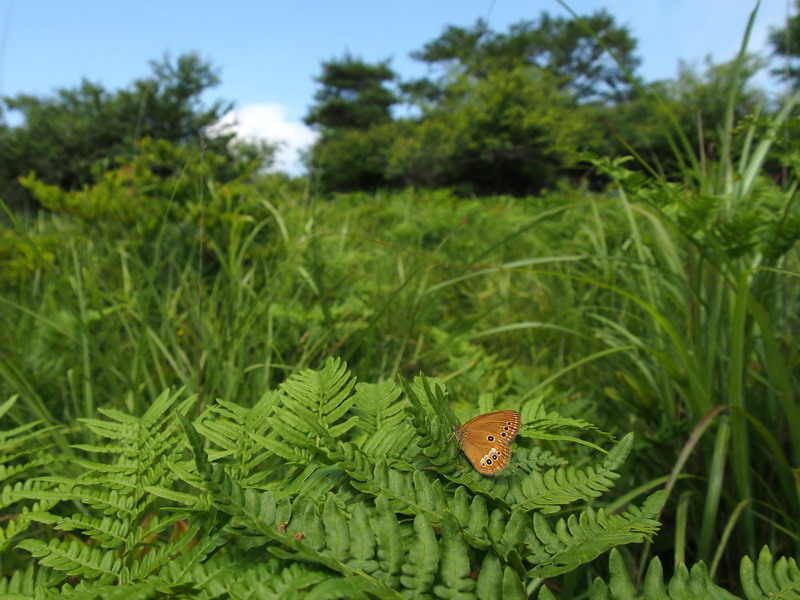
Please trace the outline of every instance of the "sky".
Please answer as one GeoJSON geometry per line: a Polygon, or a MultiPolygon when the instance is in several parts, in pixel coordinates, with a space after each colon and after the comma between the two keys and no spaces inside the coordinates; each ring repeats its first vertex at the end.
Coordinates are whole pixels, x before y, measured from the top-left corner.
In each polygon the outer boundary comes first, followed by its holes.
{"type": "MultiPolygon", "coordinates": [[[[301,169],[296,152],[312,142],[315,134],[301,122],[313,101],[322,62],[343,57],[347,53],[371,63],[391,59],[390,66],[404,79],[426,75],[426,68],[408,55],[439,36],[447,25],[470,27],[481,17],[497,32],[507,32],[509,25],[538,17],[543,10],[554,16],[569,16],[557,0],[405,0],[385,3],[379,0],[191,0],[0,0],[0,97],[23,93],[47,97],[57,89],[77,87],[84,78],[112,90],[128,86],[135,79],[150,76],[149,60],[195,52],[218,68],[223,82],[208,95],[209,101],[219,98],[235,102],[235,109],[224,121],[235,124],[240,135],[283,142],[277,166],[297,174],[301,169]]],[[[735,58],[756,0],[568,0],[570,8],[582,16],[604,8],[638,40],[637,53],[642,60],[639,73],[646,81],[675,78],[680,59],[701,67],[707,54],[717,63],[735,58]]],[[[793,0],[762,0],[748,49],[767,55],[769,28],[782,27],[793,0]]],[[[777,83],[764,72],[756,82],[778,91],[777,83]]]]}

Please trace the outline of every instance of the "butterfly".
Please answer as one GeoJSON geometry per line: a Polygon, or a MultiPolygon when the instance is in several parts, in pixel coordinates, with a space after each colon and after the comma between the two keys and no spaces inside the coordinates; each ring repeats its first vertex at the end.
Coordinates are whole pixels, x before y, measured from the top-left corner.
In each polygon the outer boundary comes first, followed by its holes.
{"type": "Polygon", "coordinates": [[[455,438],[469,460],[478,472],[484,475],[495,475],[509,464],[511,452],[510,445],[515,438],[520,427],[520,415],[515,411],[507,410],[484,413],[471,419],[459,427],[454,425],[455,438]]]}

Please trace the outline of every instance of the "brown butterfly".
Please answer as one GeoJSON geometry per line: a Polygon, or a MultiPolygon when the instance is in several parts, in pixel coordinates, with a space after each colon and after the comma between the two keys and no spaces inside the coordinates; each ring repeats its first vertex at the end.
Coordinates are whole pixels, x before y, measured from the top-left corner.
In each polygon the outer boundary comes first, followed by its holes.
{"type": "Polygon", "coordinates": [[[455,438],[469,460],[478,472],[484,475],[495,475],[509,464],[511,451],[510,444],[515,438],[520,427],[520,415],[516,411],[505,410],[486,413],[475,417],[469,420],[460,427],[454,426],[455,438]]]}

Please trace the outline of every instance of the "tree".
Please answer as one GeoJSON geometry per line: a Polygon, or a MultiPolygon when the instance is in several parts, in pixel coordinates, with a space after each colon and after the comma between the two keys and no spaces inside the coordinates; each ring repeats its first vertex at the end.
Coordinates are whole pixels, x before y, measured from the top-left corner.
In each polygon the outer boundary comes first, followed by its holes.
{"type": "Polygon", "coordinates": [[[399,123],[392,122],[374,126],[368,129],[339,129],[326,131],[313,148],[313,171],[322,190],[339,192],[360,191],[373,192],[391,184],[388,172],[389,151],[399,123]]]}
{"type": "MultiPolygon", "coordinates": [[[[76,88],[58,90],[54,97],[39,97],[23,94],[2,99],[5,109],[18,111],[24,116],[21,126],[0,128],[0,194],[5,201],[19,205],[30,198],[17,180],[33,171],[41,182],[69,190],[75,190],[94,183],[105,168],[96,167],[114,168],[120,160],[131,160],[139,150],[138,142],[146,137],[179,145],[194,143],[202,136],[206,138],[209,149],[225,157],[232,164],[236,162],[229,144],[233,135],[210,132],[209,127],[232,107],[228,102],[217,101],[206,107],[201,100],[202,94],[219,83],[219,76],[213,68],[194,54],[186,54],[173,61],[166,57],[161,62],[151,61],[152,76],[134,81],[129,88],[111,93],[99,85],[85,80],[76,88]]],[[[269,159],[270,149],[266,149],[265,159],[269,159]]],[[[231,178],[236,170],[231,168],[231,178]]]]}
{"type": "Polygon", "coordinates": [[[342,59],[322,63],[323,73],[315,80],[323,86],[315,95],[315,101],[304,121],[320,129],[322,134],[311,150],[310,161],[320,187],[329,191],[373,190],[385,184],[386,158],[388,142],[385,136],[386,128],[392,126],[391,106],[399,100],[386,85],[397,78],[386,61],[375,64],[370,64],[347,55],[342,59]]]}
{"type": "MultiPolygon", "coordinates": [[[[786,27],[782,28],[771,28],[769,40],[773,48],[773,55],[777,58],[784,60],[784,64],[777,68],[773,69],[772,73],[785,81],[787,80],[793,82],[793,87],[797,88],[800,83],[800,67],[795,63],[800,57],[800,13],[796,15],[788,19],[786,27]]],[[[800,12],[800,0],[795,0],[796,9],[800,12]]]]}
{"type": "Polygon", "coordinates": [[[386,61],[376,64],[370,64],[346,54],[345,59],[326,62],[322,64],[323,73],[315,80],[323,86],[315,95],[315,102],[305,119],[306,124],[319,126],[324,129],[367,129],[373,126],[389,122],[391,118],[391,107],[398,101],[394,93],[386,87],[386,83],[394,81],[396,76],[386,61]]]}
{"type": "MultiPolygon", "coordinates": [[[[586,121],[586,105],[617,102],[627,94],[627,74],[606,56],[602,46],[579,23],[543,15],[537,22],[526,21],[512,27],[508,34],[493,33],[482,19],[471,28],[451,27],[411,56],[440,69],[439,79],[423,79],[400,84],[408,102],[418,106],[421,117],[392,121],[390,109],[396,97],[385,85],[395,79],[386,62],[371,66],[351,57],[323,64],[323,75],[317,80],[323,85],[305,122],[321,127],[323,133],[313,150],[313,162],[322,188],[329,190],[373,189],[402,182],[417,186],[457,186],[478,193],[530,194],[551,186],[574,167],[575,148],[591,146],[597,133],[586,121]]],[[[601,11],[585,19],[632,71],[639,62],[633,54],[636,44],[624,27],[617,27],[607,13],[601,11]]]]}
{"type": "Polygon", "coordinates": [[[575,147],[590,144],[584,113],[569,94],[559,89],[556,78],[547,71],[523,66],[510,70],[494,69],[482,80],[463,75],[449,85],[446,98],[416,122],[407,126],[405,135],[398,135],[392,144],[389,175],[416,186],[457,186],[475,193],[508,193],[518,195],[535,193],[553,185],[573,162],[575,147]]]}
{"type": "MultiPolygon", "coordinates": [[[[455,74],[470,74],[477,77],[484,77],[495,69],[512,69],[521,65],[533,66],[547,70],[559,78],[561,87],[575,95],[579,102],[598,102],[619,101],[629,96],[631,87],[628,74],[633,74],[640,61],[635,55],[636,41],[625,27],[616,25],[612,16],[602,9],[580,21],[542,14],[538,21],[523,21],[510,27],[506,34],[492,32],[484,21],[478,20],[472,28],[448,27],[442,35],[411,55],[417,60],[442,67],[445,82],[455,74]],[[620,60],[624,69],[619,66],[590,31],[594,33],[620,60]]],[[[439,86],[427,79],[409,83],[404,89],[424,98],[436,97],[435,91],[439,86]]]]}

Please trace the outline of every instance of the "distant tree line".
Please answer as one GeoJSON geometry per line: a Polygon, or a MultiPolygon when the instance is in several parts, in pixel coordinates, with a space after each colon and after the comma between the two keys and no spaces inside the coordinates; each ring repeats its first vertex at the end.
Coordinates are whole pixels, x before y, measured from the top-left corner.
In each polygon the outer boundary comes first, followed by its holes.
{"type": "Polygon", "coordinates": [[[41,183],[58,186],[66,191],[78,190],[99,182],[106,173],[131,163],[143,153],[141,142],[148,140],[162,143],[161,157],[148,166],[157,176],[168,178],[186,167],[184,149],[189,145],[199,150],[201,137],[205,151],[213,155],[214,176],[224,180],[236,177],[246,163],[271,163],[275,149],[268,145],[248,145],[233,141],[233,134],[212,128],[232,107],[231,103],[219,100],[206,107],[201,96],[220,82],[219,76],[209,63],[192,53],[151,62],[152,75],[135,81],[125,89],[110,92],[100,85],[84,80],[77,88],[57,90],[54,97],[38,97],[25,94],[1,98],[0,117],[6,117],[10,111],[17,111],[22,117],[20,125],[12,126],[4,118],[0,123],[0,199],[15,208],[37,207],[22,180],[32,175],[41,183]],[[163,152],[164,143],[174,145],[175,152],[163,152]]]}
{"type": "MultiPolygon", "coordinates": [[[[402,81],[386,61],[371,64],[350,55],[323,63],[316,94],[305,120],[321,133],[308,155],[308,165],[319,190],[330,192],[411,186],[456,188],[468,193],[532,194],[566,181],[573,183],[592,179],[587,155],[611,156],[634,153],[667,174],[673,168],[675,137],[665,122],[679,128],[690,142],[712,153],[722,125],[724,89],[734,80],[740,86],[737,110],[742,116],[760,105],[762,93],[746,84],[747,77],[731,77],[730,64],[707,64],[703,73],[684,65],[675,80],[644,83],[637,74],[636,40],[604,10],[577,20],[542,14],[538,19],[516,23],[506,33],[495,32],[481,19],[472,27],[450,27],[411,56],[429,67],[430,77],[402,81]]],[[[195,53],[151,62],[151,74],[114,93],[88,81],[45,98],[25,94],[0,98],[0,199],[13,208],[38,207],[30,192],[32,180],[71,192],[99,183],[107,173],[136,161],[146,140],[161,142],[157,164],[146,163],[150,173],[168,177],[180,172],[189,146],[214,154],[214,179],[229,180],[273,162],[275,146],[235,143],[230,133],[212,127],[233,105],[221,100],[206,105],[200,98],[221,81],[215,69],[195,53]],[[7,118],[12,111],[22,116],[19,124],[10,125],[7,118]],[[177,148],[170,162],[168,147],[177,148]]],[[[785,29],[773,30],[771,40],[775,55],[785,57],[787,68],[774,71],[795,84],[800,80],[798,65],[800,22],[795,16],[785,29]]],[[[750,57],[745,67],[749,75],[763,67],[766,60],[750,57]]]]}
{"type": "MultiPolygon", "coordinates": [[[[636,154],[660,173],[680,172],[675,162],[680,140],[713,155],[724,132],[724,118],[730,83],[738,86],[736,112],[738,116],[772,108],[763,105],[763,93],[746,83],[767,61],[748,55],[743,72],[733,76],[734,63],[712,64],[708,60],[702,73],[683,63],[675,80],[643,82],[637,72],[636,40],[603,9],[579,20],[552,17],[544,12],[537,20],[519,22],[504,33],[493,32],[482,19],[471,27],[451,27],[411,56],[427,65],[432,76],[403,82],[386,61],[371,64],[349,55],[323,63],[318,92],[305,120],[321,133],[310,155],[310,167],[324,190],[341,191],[410,186],[447,186],[478,194],[489,193],[530,194],[563,182],[596,181],[585,157],[636,154]]],[[[771,39],[777,56],[785,56],[789,47],[797,58],[800,44],[788,45],[785,30],[774,30],[771,39]]],[[[776,72],[797,82],[799,70],[776,72]]],[[[797,16],[790,21],[789,29],[799,29],[797,16]]]]}

